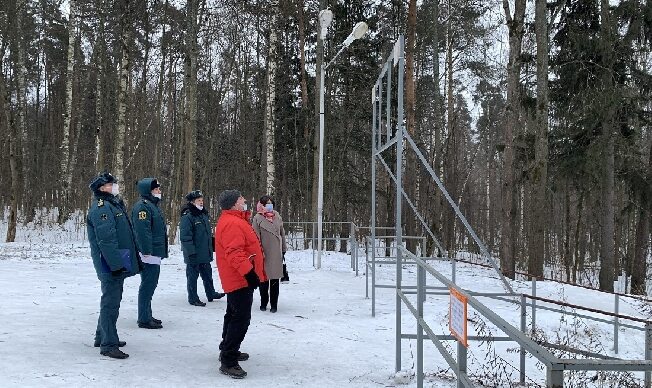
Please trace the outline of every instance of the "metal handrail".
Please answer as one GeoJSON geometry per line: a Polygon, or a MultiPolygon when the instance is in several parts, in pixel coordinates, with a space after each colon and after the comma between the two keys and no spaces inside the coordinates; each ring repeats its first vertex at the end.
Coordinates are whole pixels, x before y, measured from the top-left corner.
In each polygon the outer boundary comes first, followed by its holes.
{"type": "MultiPolygon", "coordinates": [[[[403,247],[400,247],[403,254],[418,265],[417,282],[417,307],[414,306],[400,286],[396,288],[397,295],[408,308],[417,321],[417,355],[417,387],[423,387],[423,330],[435,345],[458,377],[458,387],[469,387],[473,386],[466,371],[466,349],[459,342],[456,362],[440,341],[448,339],[446,336],[436,335],[423,318],[423,306],[426,296],[425,271],[431,275],[449,289],[454,289],[466,298],[469,305],[502,331],[513,341],[518,343],[521,349],[521,383],[525,382],[525,351],[547,366],[547,385],[551,387],[563,387],[563,370],[644,371],[646,388],[650,386],[652,380],[651,376],[652,368],[652,321],[622,315],[622,319],[630,319],[645,324],[646,339],[645,343],[646,349],[645,360],[622,360],[604,356],[598,359],[585,360],[581,359],[568,359],[556,357],[545,348],[545,343],[541,344],[528,337],[525,333],[525,317],[526,299],[529,295],[521,294],[521,331],[508,323],[489,308],[475,298],[474,294],[479,294],[462,289],[432,267],[424,260],[403,247]]],[[[599,355],[568,347],[568,351],[598,358],[599,355]]],[[[495,293],[483,293],[485,297],[495,298],[499,296],[495,293]]],[[[558,303],[558,301],[534,297],[545,302],[558,303]]],[[[606,313],[592,308],[591,312],[606,313]]],[[[469,340],[479,340],[470,335],[469,340]]],[[[567,307],[574,307],[570,303],[567,307]]],[[[555,348],[559,346],[550,346],[555,348]]]]}

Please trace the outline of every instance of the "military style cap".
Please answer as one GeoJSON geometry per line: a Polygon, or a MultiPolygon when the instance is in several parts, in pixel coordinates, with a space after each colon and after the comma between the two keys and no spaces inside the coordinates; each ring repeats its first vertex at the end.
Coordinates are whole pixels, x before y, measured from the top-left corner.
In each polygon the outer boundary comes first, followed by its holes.
{"type": "Polygon", "coordinates": [[[118,181],[115,177],[108,172],[103,172],[97,176],[90,182],[89,187],[92,191],[97,191],[99,188],[108,183],[117,183],[118,181]]]}
{"type": "Polygon", "coordinates": [[[185,198],[187,201],[191,202],[199,198],[201,198],[203,197],[203,193],[199,190],[193,190],[186,195],[185,198]]]}

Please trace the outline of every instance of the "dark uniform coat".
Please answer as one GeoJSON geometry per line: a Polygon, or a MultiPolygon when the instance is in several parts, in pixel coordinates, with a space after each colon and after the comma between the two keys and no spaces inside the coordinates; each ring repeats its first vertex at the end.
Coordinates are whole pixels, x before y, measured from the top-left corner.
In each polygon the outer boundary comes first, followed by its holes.
{"type": "Polygon", "coordinates": [[[139,181],[137,187],[141,197],[134,205],[132,209],[132,218],[138,246],[142,255],[149,255],[164,258],[168,257],[168,246],[167,229],[163,213],[158,205],[161,200],[151,195],[151,184],[154,178],[146,178],[139,181]]]}
{"type": "Polygon", "coordinates": [[[195,264],[210,263],[213,259],[213,245],[212,230],[207,210],[205,209],[199,210],[194,204],[188,203],[181,209],[180,232],[180,238],[185,264],[195,264]]]}
{"type": "Polygon", "coordinates": [[[131,223],[123,201],[108,193],[96,192],[87,216],[87,231],[94,266],[98,275],[124,269],[128,277],[140,272],[139,259],[131,223]]]}

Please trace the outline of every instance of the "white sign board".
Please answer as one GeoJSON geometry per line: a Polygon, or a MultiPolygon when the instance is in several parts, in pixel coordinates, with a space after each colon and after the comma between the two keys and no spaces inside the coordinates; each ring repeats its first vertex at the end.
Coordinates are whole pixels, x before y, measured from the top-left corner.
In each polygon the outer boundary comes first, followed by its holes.
{"type": "Polygon", "coordinates": [[[450,297],[449,320],[449,327],[451,334],[455,337],[466,347],[468,347],[467,338],[467,298],[452,288],[450,288],[450,297]]]}

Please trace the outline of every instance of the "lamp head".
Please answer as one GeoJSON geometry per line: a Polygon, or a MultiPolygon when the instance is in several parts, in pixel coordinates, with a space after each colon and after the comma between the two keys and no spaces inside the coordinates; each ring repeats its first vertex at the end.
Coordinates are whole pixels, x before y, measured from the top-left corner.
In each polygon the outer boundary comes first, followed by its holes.
{"type": "Polygon", "coordinates": [[[319,25],[321,30],[320,35],[321,39],[323,40],[325,39],[328,28],[331,24],[333,20],[333,15],[332,11],[328,9],[325,9],[320,11],[319,16],[319,25]]]}
{"type": "Polygon", "coordinates": [[[368,30],[368,25],[364,22],[361,21],[356,24],[353,29],[351,33],[346,39],[343,43],[344,46],[348,47],[353,41],[362,37],[363,37],[368,30]]]}

